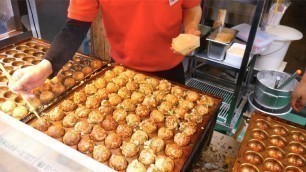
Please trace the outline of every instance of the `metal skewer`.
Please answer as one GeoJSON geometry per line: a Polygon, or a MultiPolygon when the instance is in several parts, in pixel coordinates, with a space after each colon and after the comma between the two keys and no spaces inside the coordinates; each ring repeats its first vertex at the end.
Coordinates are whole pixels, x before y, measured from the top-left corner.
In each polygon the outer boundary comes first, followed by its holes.
{"type": "Polygon", "coordinates": [[[295,76],[296,77],[302,73],[302,71],[300,70],[298,70],[293,74],[286,80],[280,85],[276,88],[279,89],[281,89],[288,85],[294,78],[295,80],[295,76]]]}
{"type": "MultiPolygon", "coordinates": [[[[26,98],[24,94],[21,92],[19,92],[19,93],[22,98],[26,103],[28,106],[30,111],[34,113],[39,120],[40,117],[39,115],[33,106],[31,104],[26,98]]],[[[2,71],[8,79],[9,81],[13,81],[12,77],[11,76],[6,70],[2,64],[0,62],[0,67],[2,71]]]]}

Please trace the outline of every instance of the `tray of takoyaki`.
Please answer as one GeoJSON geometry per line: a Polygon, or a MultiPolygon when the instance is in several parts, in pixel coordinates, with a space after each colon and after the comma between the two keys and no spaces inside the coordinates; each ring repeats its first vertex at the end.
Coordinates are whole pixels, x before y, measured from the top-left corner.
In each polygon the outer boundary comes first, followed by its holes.
{"type": "Polygon", "coordinates": [[[205,141],[210,142],[211,133],[215,123],[217,112],[221,103],[221,98],[208,94],[152,76],[115,64],[101,70],[97,75],[86,82],[80,87],[69,94],[66,98],[47,110],[42,118],[33,120],[28,124],[42,132],[92,158],[112,168],[117,171],[172,171],[185,171],[189,166],[197,151],[200,149],[205,141]]]}
{"type": "MultiPolygon", "coordinates": [[[[65,66],[61,70],[57,76],[52,79],[48,80],[40,87],[32,91],[37,97],[30,100],[33,106],[39,111],[41,111],[45,108],[59,99],[66,94],[72,89],[76,87],[85,80],[89,78],[104,66],[106,66],[107,62],[103,61],[84,55],[80,53],[76,53],[71,61],[67,62],[65,66]]],[[[17,70],[26,67],[37,64],[40,62],[50,46],[50,44],[40,39],[31,38],[8,46],[0,50],[0,62],[11,75],[17,70]]],[[[0,103],[2,111],[18,119],[28,120],[31,116],[26,105],[21,96],[15,94],[10,91],[7,85],[8,84],[8,80],[4,74],[0,70],[0,103]]]]}
{"type": "Polygon", "coordinates": [[[306,131],[305,127],[301,126],[279,118],[255,111],[252,115],[248,127],[237,156],[233,171],[236,172],[261,172],[265,171],[278,172],[306,172],[306,131]]]}

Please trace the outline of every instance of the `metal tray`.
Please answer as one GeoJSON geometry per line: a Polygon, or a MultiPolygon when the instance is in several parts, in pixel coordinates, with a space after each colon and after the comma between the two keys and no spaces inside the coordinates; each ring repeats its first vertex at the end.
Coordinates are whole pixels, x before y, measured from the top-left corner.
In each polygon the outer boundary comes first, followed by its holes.
{"type": "Polygon", "coordinates": [[[256,111],[252,115],[246,133],[239,150],[233,171],[235,172],[239,172],[247,169],[251,171],[258,172],[265,171],[286,172],[290,170],[300,172],[306,171],[306,149],[305,145],[306,141],[306,128],[297,124],[272,116],[256,111]]]}
{"type": "MultiPolygon", "coordinates": [[[[175,167],[174,171],[188,171],[192,163],[197,157],[199,150],[203,148],[205,149],[210,143],[212,136],[214,126],[216,122],[217,112],[222,102],[221,98],[210,94],[201,92],[198,90],[191,88],[175,83],[171,82],[171,84],[175,86],[179,86],[185,90],[192,90],[198,93],[198,94],[202,94],[211,97],[214,101],[214,105],[209,109],[209,113],[203,117],[202,123],[198,124],[196,133],[191,136],[191,142],[188,146],[182,147],[183,151],[183,155],[178,159],[174,159],[175,167]]],[[[71,100],[73,96],[76,92],[80,91],[100,77],[104,75],[108,71],[119,65],[115,64],[104,69],[100,71],[93,77],[82,84],[82,86],[75,90],[74,90],[67,95],[65,100],[71,100]]],[[[52,109],[59,107],[64,101],[63,99],[44,111],[46,114],[50,113],[52,109]]],[[[35,126],[36,119],[34,118],[26,123],[30,124],[28,125],[35,126]]],[[[120,147],[115,149],[111,149],[111,153],[120,153],[120,147]]],[[[139,152],[136,156],[126,159],[130,162],[135,159],[137,159],[139,152]]],[[[157,136],[157,131],[149,135],[149,139],[157,136]]],[[[160,128],[166,124],[163,123],[156,123],[158,128],[160,128]]],[[[159,80],[162,80],[162,78],[157,78],[157,77],[146,74],[148,78],[152,77],[159,80]]],[[[173,139],[168,140],[164,140],[166,145],[168,143],[173,143],[173,139]]],[[[130,138],[123,138],[122,141],[129,141],[130,138]]],[[[158,155],[165,155],[163,151],[156,154],[158,155]]],[[[118,124],[124,124],[126,121],[119,121],[118,124]]],[[[62,123],[61,119],[61,121],[53,122],[58,124],[62,123]]],[[[67,132],[73,128],[65,128],[67,132]]],[[[103,142],[95,142],[95,144],[103,144],[103,142]]],[[[113,131],[107,131],[108,134],[115,132],[113,131]]],[[[57,138],[57,140],[62,141],[62,136],[61,138],[57,138]]],[[[141,151],[144,147],[142,144],[140,148],[141,151]]],[[[87,156],[92,157],[90,152],[87,156]]],[[[71,147],[77,149],[76,145],[71,147]]],[[[141,72],[133,70],[137,73],[141,73],[141,72]]],[[[176,134],[179,130],[174,130],[176,134]]],[[[87,119],[80,118],[80,120],[85,120],[87,119]]],[[[130,68],[125,67],[126,69],[131,70],[130,68]]],[[[148,118],[142,118],[143,120],[148,118]]],[[[68,113],[73,113],[72,111],[68,113]]],[[[85,135],[84,137],[89,137],[85,135]]],[[[135,128],[138,129],[138,126],[135,128]]],[[[43,132],[46,133],[46,131],[43,132]]]]}
{"type": "MultiPolygon", "coordinates": [[[[102,68],[106,66],[108,62],[99,60],[88,56],[81,53],[76,53],[73,58],[73,59],[68,62],[59,73],[57,76],[52,79],[47,81],[40,87],[34,90],[34,92],[37,96],[39,98],[41,92],[46,91],[51,91],[53,85],[58,84],[64,87],[64,90],[59,93],[54,93],[54,98],[51,100],[44,103],[38,107],[37,111],[40,112],[48,106],[54,103],[60,99],[71,90],[79,86],[83,82],[91,77],[91,75],[95,73],[102,68]],[[83,73],[84,75],[82,80],[75,80],[74,84],[70,86],[64,86],[66,78],[71,77],[75,73],[87,67],[91,68],[87,73],[83,73]],[[91,63],[100,63],[100,67],[93,68],[91,63]]],[[[41,61],[45,53],[50,47],[50,43],[43,40],[34,38],[30,38],[5,47],[0,50],[0,61],[11,75],[17,70],[25,67],[37,64],[41,61]]],[[[0,71],[0,104],[7,100],[11,100],[16,103],[17,106],[25,106],[25,103],[20,96],[14,94],[7,88],[8,80],[0,71]]],[[[31,117],[30,113],[28,115],[20,120],[24,121],[28,120],[26,119],[31,117]]]]}

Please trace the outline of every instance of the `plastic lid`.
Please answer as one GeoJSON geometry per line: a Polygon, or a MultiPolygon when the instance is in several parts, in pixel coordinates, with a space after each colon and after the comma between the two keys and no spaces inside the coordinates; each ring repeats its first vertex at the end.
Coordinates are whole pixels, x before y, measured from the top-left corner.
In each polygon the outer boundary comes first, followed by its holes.
{"type": "Polygon", "coordinates": [[[265,31],[270,34],[274,37],[274,40],[281,41],[289,41],[298,40],[302,39],[303,35],[301,32],[293,28],[286,26],[280,25],[276,25],[278,26],[267,26],[265,31]]]}

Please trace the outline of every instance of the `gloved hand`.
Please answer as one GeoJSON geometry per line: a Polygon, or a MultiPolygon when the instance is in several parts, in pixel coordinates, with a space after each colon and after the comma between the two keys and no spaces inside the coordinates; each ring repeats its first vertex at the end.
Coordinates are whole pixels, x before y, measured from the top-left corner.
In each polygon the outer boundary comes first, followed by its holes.
{"type": "Polygon", "coordinates": [[[32,66],[31,66],[17,70],[12,76],[12,81],[9,82],[9,87],[12,92],[16,93],[21,92],[28,97],[32,96],[30,92],[35,88],[38,87],[44,83],[44,82],[51,73],[52,75],[52,67],[51,63],[47,60],[42,60],[39,64],[32,66]]]}

